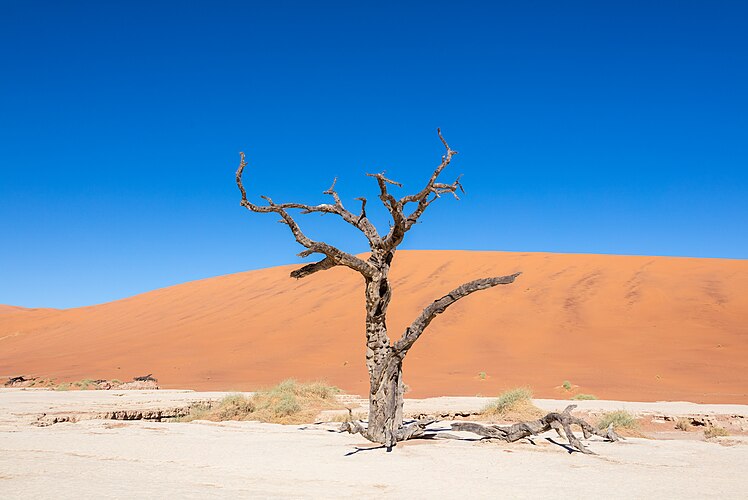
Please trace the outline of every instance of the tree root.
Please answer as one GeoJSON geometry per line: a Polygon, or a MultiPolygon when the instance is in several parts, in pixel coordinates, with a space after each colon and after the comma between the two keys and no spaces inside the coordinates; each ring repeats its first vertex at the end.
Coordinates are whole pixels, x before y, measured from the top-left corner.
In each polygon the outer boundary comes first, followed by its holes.
{"type": "MultiPolygon", "coordinates": [[[[582,419],[572,416],[571,412],[577,405],[569,405],[562,413],[552,412],[537,420],[522,422],[508,426],[487,425],[471,422],[456,422],[451,425],[451,430],[470,432],[486,438],[497,439],[510,443],[554,429],[559,436],[567,440],[571,449],[587,454],[596,454],[583,445],[578,437],[573,432],[570,426],[575,425],[580,426],[585,440],[594,435],[604,438],[607,441],[613,442],[622,439],[614,430],[612,424],[604,431],[600,431],[582,419]]],[[[413,439],[429,439],[438,438],[455,439],[454,435],[425,430],[427,426],[437,421],[433,419],[421,419],[398,428],[397,442],[413,439]]],[[[371,441],[376,442],[368,437],[367,428],[359,421],[351,421],[342,424],[340,431],[354,434],[358,433],[371,441]]]]}
{"type": "MultiPolygon", "coordinates": [[[[396,438],[397,442],[413,439],[422,439],[436,437],[434,432],[427,434],[426,427],[437,420],[428,418],[416,421],[400,427],[397,432],[396,438]]],[[[347,432],[353,434],[360,434],[371,442],[379,442],[368,434],[368,429],[359,421],[351,421],[345,422],[341,425],[340,432],[347,432]]]]}

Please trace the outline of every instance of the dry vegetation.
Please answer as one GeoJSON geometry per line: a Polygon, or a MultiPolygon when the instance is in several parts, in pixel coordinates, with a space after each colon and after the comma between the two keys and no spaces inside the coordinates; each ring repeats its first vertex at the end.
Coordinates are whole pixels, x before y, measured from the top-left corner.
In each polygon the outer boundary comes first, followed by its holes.
{"type": "Polygon", "coordinates": [[[637,435],[639,426],[635,416],[624,410],[618,410],[616,411],[603,413],[600,417],[597,423],[597,427],[602,430],[607,429],[612,424],[615,431],[621,434],[632,436],[637,435]]]}
{"type": "Polygon", "coordinates": [[[721,427],[711,426],[710,424],[704,432],[704,437],[708,439],[727,436],[729,435],[729,432],[725,429],[721,427]]]}
{"type": "Polygon", "coordinates": [[[675,428],[678,430],[686,431],[687,432],[691,430],[692,429],[692,425],[690,419],[681,417],[676,420],[675,428]]]}
{"type": "Polygon", "coordinates": [[[489,419],[510,420],[525,420],[537,418],[543,415],[542,411],[532,403],[532,392],[529,388],[521,387],[505,391],[495,400],[490,403],[481,410],[481,415],[489,419]]]}
{"type": "Polygon", "coordinates": [[[572,400],[597,400],[598,398],[597,396],[590,394],[579,393],[571,397],[572,400]]]}
{"type": "Polygon", "coordinates": [[[181,421],[203,420],[219,421],[234,420],[252,420],[272,423],[291,424],[309,423],[315,421],[317,415],[323,410],[342,409],[335,396],[341,393],[340,389],[321,382],[301,383],[292,379],[288,379],[271,388],[260,390],[249,396],[239,394],[229,395],[212,407],[193,407],[189,415],[181,419],[181,421]]]}
{"type": "Polygon", "coordinates": [[[105,380],[107,379],[84,379],[76,381],[66,381],[60,382],[55,379],[50,378],[24,377],[11,377],[4,385],[5,387],[20,388],[46,389],[56,391],[83,390],[81,391],[94,390],[118,390],[141,389],[158,389],[157,380],[149,375],[144,377],[136,377],[130,382],[123,382],[117,379],[105,380]]]}

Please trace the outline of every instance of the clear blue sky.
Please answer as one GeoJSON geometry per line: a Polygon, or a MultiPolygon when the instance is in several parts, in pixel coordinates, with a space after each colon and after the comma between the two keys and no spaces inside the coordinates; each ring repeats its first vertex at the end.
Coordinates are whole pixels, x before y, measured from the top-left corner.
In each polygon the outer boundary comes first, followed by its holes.
{"type": "MultiPolygon", "coordinates": [[[[278,201],[320,202],[334,175],[345,203],[362,194],[375,201],[376,186],[363,173],[384,170],[412,191],[421,186],[443,153],[434,130],[439,126],[459,154],[445,175],[450,179],[462,172],[467,195],[460,201],[441,199],[410,234],[403,248],[504,250],[747,258],[748,252],[748,2],[600,2],[427,2],[402,6],[403,2],[48,2],[5,0],[0,7],[0,303],[28,306],[70,307],[103,302],[193,279],[294,262],[300,249],[275,217],[252,214],[239,207],[233,176],[240,150],[247,150],[251,167],[246,176],[252,196],[265,193],[278,201]]],[[[365,242],[328,217],[306,216],[307,231],[356,251],[365,251],[365,242]]]]}

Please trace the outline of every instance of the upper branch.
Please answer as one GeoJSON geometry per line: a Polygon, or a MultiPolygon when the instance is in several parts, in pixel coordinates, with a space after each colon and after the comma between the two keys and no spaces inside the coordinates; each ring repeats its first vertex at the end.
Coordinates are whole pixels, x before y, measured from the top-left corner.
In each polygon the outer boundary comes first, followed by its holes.
{"type": "Polygon", "coordinates": [[[393,221],[389,234],[384,238],[383,243],[386,251],[396,247],[402,241],[405,231],[406,220],[403,211],[403,204],[398,201],[388,190],[388,183],[402,188],[402,184],[391,180],[385,177],[383,173],[366,175],[376,179],[380,189],[380,199],[390,213],[393,221]]]}
{"type": "Polygon", "coordinates": [[[298,255],[305,257],[317,252],[327,256],[321,262],[307,265],[292,273],[292,277],[300,278],[321,270],[325,270],[338,265],[344,265],[359,272],[365,276],[372,276],[376,270],[370,264],[327,243],[314,241],[305,235],[298,224],[288,212],[287,209],[301,209],[303,213],[309,213],[316,212],[337,214],[363,231],[370,240],[372,245],[378,242],[379,237],[372,225],[363,216],[359,217],[344,209],[333,189],[334,185],[324,193],[333,195],[335,205],[320,204],[315,206],[296,203],[288,203],[276,204],[269,197],[261,196],[269,203],[265,205],[256,205],[249,201],[242,180],[243,172],[246,166],[245,156],[243,151],[240,155],[240,164],[236,173],[236,182],[241,194],[241,205],[251,211],[259,213],[276,213],[280,215],[283,223],[287,224],[292,232],[297,242],[307,249],[298,255]],[[373,233],[370,238],[369,227],[373,233]],[[373,241],[374,234],[377,239],[373,241]]]}
{"type": "Polygon", "coordinates": [[[425,187],[417,193],[403,197],[399,202],[404,206],[410,203],[417,203],[417,208],[406,218],[406,231],[416,223],[418,219],[432,202],[442,194],[450,193],[459,199],[456,192],[458,189],[464,193],[464,190],[460,182],[460,175],[452,184],[447,184],[438,182],[439,177],[442,172],[450,163],[453,157],[457,152],[452,149],[442,135],[440,129],[437,129],[438,135],[446,150],[441,162],[434,171],[431,176],[425,187]]]}
{"type": "Polygon", "coordinates": [[[408,351],[430,323],[437,315],[442,313],[451,305],[460,299],[469,295],[477,291],[493,287],[497,285],[510,284],[522,273],[516,273],[508,276],[495,277],[478,279],[464,284],[456,288],[444,296],[436,300],[424,309],[421,313],[406,330],[403,336],[395,343],[394,349],[403,356],[408,351]]]}
{"type": "Polygon", "coordinates": [[[380,198],[392,215],[393,225],[387,236],[382,239],[384,250],[391,250],[400,244],[406,232],[413,226],[428,207],[432,203],[443,194],[450,193],[459,199],[457,195],[457,190],[464,192],[459,176],[452,184],[439,182],[439,177],[442,172],[450,163],[453,157],[457,152],[452,150],[442,135],[441,130],[437,129],[438,135],[446,150],[439,165],[435,169],[424,188],[419,192],[396,199],[387,191],[387,184],[392,184],[400,186],[400,184],[385,178],[383,174],[367,174],[377,179],[380,189],[380,198]],[[405,207],[410,203],[417,203],[416,207],[409,215],[405,215],[405,207]]]}
{"type": "MultiPolygon", "coordinates": [[[[375,227],[367,218],[365,210],[366,200],[363,198],[356,198],[362,201],[362,207],[361,214],[357,216],[344,208],[341,200],[334,188],[338,178],[335,178],[330,188],[323,193],[332,196],[335,203],[332,209],[332,213],[335,213],[342,217],[345,221],[363,232],[369,241],[370,246],[373,247],[379,244],[381,239],[375,227]]],[[[324,210],[316,210],[318,206],[313,210],[305,209],[306,212],[319,211],[326,211],[324,210]]],[[[329,207],[329,205],[321,205],[325,207],[329,207]]]]}

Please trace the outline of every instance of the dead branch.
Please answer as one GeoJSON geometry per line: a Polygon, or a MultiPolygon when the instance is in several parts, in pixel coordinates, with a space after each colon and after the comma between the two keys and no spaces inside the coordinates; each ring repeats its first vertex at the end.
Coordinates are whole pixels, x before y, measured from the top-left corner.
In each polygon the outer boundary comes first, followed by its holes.
{"type": "Polygon", "coordinates": [[[511,275],[498,277],[478,279],[461,285],[450,292],[446,295],[436,300],[426,307],[423,311],[406,330],[401,339],[396,342],[394,346],[394,350],[402,355],[408,351],[430,323],[437,315],[442,313],[451,305],[460,299],[465,297],[477,291],[493,287],[499,285],[511,284],[522,273],[516,273],[511,275]]]}
{"type": "Polygon", "coordinates": [[[562,413],[552,412],[541,418],[536,420],[514,424],[510,426],[486,425],[470,422],[456,422],[451,425],[452,430],[470,432],[484,437],[498,439],[508,442],[512,442],[548,431],[552,429],[568,440],[571,447],[585,454],[596,454],[583,445],[579,439],[571,430],[571,425],[577,425],[581,427],[585,440],[594,435],[602,437],[607,441],[619,441],[620,437],[616,434],[611,425],[605,432],[598,430],[582,419],[572,416],[571,412],[577,405],[569,405],[562,413]]]}
{"type": "Polygon", "coordinates": [[[367,176],[372,177],[376,179],[380,190],[380,199],[389,212],[392,218],[392,224],[389,234],[384,238],[382,247],[384,251],[388,251],[394,248],[401,242],[405,232],[406,219],[403,212],[403,206],[388,190],[387,185],[403,186],[399,183],[391,180],[385,177],[383,172],[377,174],[367,174],[367,176]]]}
{"type": "Polygon", "coordinates": [[[308,264],[298,269],[291,272],[290,276],[293,278],[300,279],[305,277],[316,272],[325,270],[329,269],[338,265],[335,260],[327,256],[323,260],[316,262],[308,264]]]}
{"type": "Polygon", "coordinates": [[[37,377],[31,377],[27,378],[27,377],[21,375],[21,376],[10,377],[4,384],[7,388],[15,385],[19,385],[24,383],[33,381],[37,379],[37,377]]]}
{"type": "Polygon", "coordinates": [[[376,231],[367,219],[358,217],[345,209],[339,201],[339,197],[334,190],[334,184],[324,193],[332,195],[335,201],[335,205],[322,204],[314,206],[296,203],[284,203],[278,204],[265,195],[261,197],[267,201],[267,205],[257,205],[249,202],[242,180],[243,173],[247,164],[243,151],[240,155],[240,164],[236,173],[236,182],[242,196],[241,205],[251,211],[258,213],[276,213],[280,215],[283,221],[290,229],[298,243],[308,249],[302,253],[304,257],[318,252],[327,256],[324,260],[313,265],[307,265],[293,272],[290,276],[300,278],[318,271],[329,269],[335,265],[343,265],[355,270],[367,277],[373,276],[376,272],[375,268],[368,263],[327,243],[315,241],[305,235],[293,217],[288,213],[287,209],[300,209],[304,213],[335,213],[364,232],[372,245],[378,244],[379,238],[376,231]]]}
{"type": "MultiPolygon", "coordinates": [[[[539,419],[525,422],[520,422],[509,426],[487,425],[474,422],[455,422],[451,424],[451,430],[455,431],[468,432],[490,439],[497,439],[509,443],[541,434],[554,429],[560,436],[568,441],[571,448],[586,454],[595,454],[584,445],[571,429],[571,425],[578,425],[582,430],[584,439],[588,439],[594,435],[601,437],[606,441],[613,442],[623,439],[616,434],[611,425],[606,431],[600,431],[585,421],[570,414],[577,405],[570,405],[562,412],[551,412],[539,419]]],[[[397,442],[413,439],[433,438],[456,439],[461,439],[451,434],[433,430],[429,431],[425,428],[437,420],[425,418],[400,427],[397,432],[397,442]]],[[[360,434],[368,439],[368,429],[360,420],[342,423],[340,431],[355,434],[360,434]]]]}
{"type": "Polygon", "coordinates": [[[424,188],[419,192],[396,199],[388,190],[388,185],[402,186],[401,184],[385,177],[383,173],[367,175],[376,179],[380,190],[379,198],[388,210],[392,218],[392,223],[389,233],[382,239],[382,251],[389,251],[397,247],[402,241],[406,232],[414,225],[425,211],[441,194],[452,193],[458,200],[457,190],[464,192],[459,176],[453,183],[449,184],[438,182],[440,174],[450,163],[453,157],[457,152],[451,149],[442,135],[441,130],[437,129],[438,136],[445,147],[446,152],[442,157],[441,163],[435,169],[424,188]],[[408,215],[404,212],[408,203],[417,203],[416,208],[408,215]]]}

